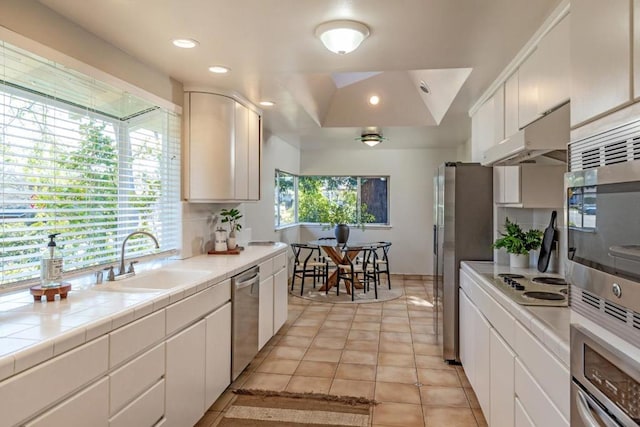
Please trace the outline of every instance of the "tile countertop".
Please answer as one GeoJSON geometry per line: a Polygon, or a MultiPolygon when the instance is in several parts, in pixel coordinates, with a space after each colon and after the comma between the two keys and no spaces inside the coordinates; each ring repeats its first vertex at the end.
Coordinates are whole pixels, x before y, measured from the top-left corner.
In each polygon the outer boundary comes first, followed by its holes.
{"type": "MultiPolygon", "coordinates": [[[[102,285],[93,285],[95,279],[90,276],[67,280],[73,286],[66,299],[49,302],[35,302],[27,289],[15,292],[0,294],[0,381],[142,317],[235,275],[254,265],[286,251],[287,245],[282,242],[271,246],[247,246],[240,255],[203,255],[183,260],[169,260],[150,262],[146,269],[172,268],[191,269],[206,272],[195,280],[191,280],[171,289],[130,293],[101,291],[99,287],[111,282],[106,282],[102,285]]],[[[138,276],[143,278],[145,266],[141,266],[138,276]]]]}
{"type": "MultiPolygon", "coordinates": [[[[462,270],[472,275],[487,293],[491,296],[519,321],[533,334],[544,343],[551,352],[558,357],[563,364],[568,367],[570,363],[569,347],[570,335],[570,307],[557,307],[525,306],[515,303],[492,284],[489,278],[501,273],[516,273],[526,275],[541,275],[535,268],[526,269],[522,268],[512,269],[508,266],[497,265],[492,262],[468,261],[462,261],[461,266],[462,270]]],[[[546,275],[562,277],[556,274],[544,274],[546,275]]]]}

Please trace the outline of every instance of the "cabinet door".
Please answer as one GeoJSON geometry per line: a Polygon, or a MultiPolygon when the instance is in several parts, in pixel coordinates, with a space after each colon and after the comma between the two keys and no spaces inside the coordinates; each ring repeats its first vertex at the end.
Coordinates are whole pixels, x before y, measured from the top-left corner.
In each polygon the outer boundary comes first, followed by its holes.
{"type": "Polygon", "coordinates": [[[489,98],[478,110],[472,118],[472,161],[477,162],[481,162],[484,151],[494,145],[495,137],[495,120],[494,122],[495,113],[494,98],[489,98]]]}
{"type": "Polygon", "coordinates": [[[514,425],[514,407],[515,391],[514,386],[515,376],[514,372],[515,354],[508,345],[493,328],[491,331],[490,352],[490,416],[487,417],[492,427],[510,427],[514,425]]]}
{"type": "Polygon", "coordinates": [[[205,364],[206,374],[205,409],[209,408],[224,391],[230,383],[231,373],[231,304],[227,303],[205,318],[206,324],[206,360],[205,364]]]}
{"type": "Polygon", "coordinates": [[[520,66],[518,72],[519,95],[518,110],[518,124],[521,129],[541,116],[539,109],[539,97],[538,90],[540,77],[543,71],[543,66],[541,62],[541,56],[537,47],[531,54],[520,66]]]}
{"type": "Polygon", "coordinates": [[[274,285],[273,276],[270,276],[260,282],[259,289],[259,344],[258,348],[262,349],[265,344],[270,340],[273,335],[274,329],[274,285]]]}
{"type": "Polygon", "coordinates": [[[459,336],[460,358],[466,375],[472,385],[475,383],[475,374],[473,354],[473,346],[474,326],[472,322],[472,308],[471,303],[464,291],[460,290],[459,296],[459,336]]]}
{"type": "Polygon", "coordinates": [[[514,134],[519,130],[518,101],[519,92],[518,83],[518,71],[516,70],[505,83],[504,106],[504,133],[505,138],[514,134]]]}
{"type": "Polygon", "coordinates": [[[475,359],[475,374],[475,383],[473,387],[481,407],[484,414],[490,414],[490,376],[491,372],[490,368],[491,362],[490,352],[491,330],[491,325],[475,306],[472,305],[473,309],[474,337],[474,349],[473,356],[475,359]]]}
{"type": "Polygon", "coordinates": [[[544,113],[568,101],[570,96],[570,59],[569,36],[569,16],[566,16],[553,28],[549,32],[540,42],[538,49],[542,57],[541,58],[542,65],[538,91],[539,99],[538,112],[544,113]]]}
{"type": "Polygon", "coordinates": [[[498,88],[492,97],[494,106],[494,120],[493,141],[492,145],[495,145],[501,142],[505,137],[505,94],[504,85],[498,88]]]}
{"type": "Polygon", "coordinates": [[[517,397],[515,400],[515,427],[536,427],[531,419],[522,405],[521,401],[517,397]]]}
{"type": "Polygon", "coordinates": [[[109,383],[106,377],[95,384],[76,394],[62,403],[32,421],[25,424],[25,427],[57,427],[80,426],[108,426],[109,398],[109,383]]]}
{"type": "Polygon", "coordinates": [[[205,320],[202,320],[166,341],[166,383],[165,408],[166,426],[172,427],[194,426],[205,412],[204,398],[205,388],[205,320]]]}
{"type": "Polygon", "coordinates": [[[571,125],[575,126],[598,115],[620,106],[630,100],[630,33],[630,0],[580,0],[571,2],[570,42],[571,50],[571,125]]]}
{"type": "Polygon", "coordinates": [[[504,172],[503,180],[504,196],[503,203],[521,203],[520,166],[506,166],[502,168],[504,172]]]}
{"type": "Polygon", "coordinates": [[[186,172],[188,176],[188,191],[187,198],[191,200],[229,200],[234,198],[234,149],[233,142],[235,101],[228,97],[212,94],[190,92],[189,116],[185,118],[188,122],[188,166],[186,172]]]}
{"type": "Polygon", "coordinates": [[[235,103],[235,126],[234,149],[234,172],[235,180],[234,185],[235,189],[234,196],[235,200],[246,200],[248,197],[248,179],[249,157],[249,109],[240,103],[235,103]]]}
{"type": "Polygon", "coordinates": [[[274,301],[273,308],[274,306],[273,319],[273,334],[277,333],[279,329],[283,326],[287,319],[288,315],[288,273],[286,267],[278,271],[274,276],[274,295],[273,299],[274,301]]]}
{"type": "Polygon", "coordinates": [[[256,200],[260,200],[261,159],[261,119],[259,115],[253,111],[249,111],[248,142],[248,147],[249,151],[248,156],[248,200],[256,200]]]}

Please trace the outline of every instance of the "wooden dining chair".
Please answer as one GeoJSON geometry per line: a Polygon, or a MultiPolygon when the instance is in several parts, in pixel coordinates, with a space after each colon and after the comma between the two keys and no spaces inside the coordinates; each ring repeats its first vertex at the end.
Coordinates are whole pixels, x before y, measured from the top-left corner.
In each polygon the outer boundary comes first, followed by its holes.
{"type": "MultiPolygon", "coordinates": [[[[350,247],[345,245],[342,249],[344,254],[342,263],[338,265],[337,283],[336,286],[339,295],[339,287],[341,279],[345,282],[345,286],[350,285],[351,291],[351,298],[354,302],[356,288],[355,286],[356,280],[360,280],[364,287],[364,292],[370,291],[370,280],[374,277],[367,273],[369,269],[369,264],[371,257],[371,247],[350,247]],[[355,250],[359,251],[361,256],[353,259],[348,256],[348,252],[356,251],[355,250]]],[[[377,300],[377,287],[375,281],[374,286],[375,297],[377,300]]]]}
{"type": "Polygon", "coordinates": [[[305,279],[309,278],[313,278],[313,286],[315,290],[317,281],[320,279],[326,284],[328,280],[329,265],[327,260],[321,254],[319,246],[299,243],[291,243],[290,246],[294,254],[294,258],[293,273],[291,283],[291,290],[293,291],[295,283],[296,277],[301,278],[301,289],[300,294],[303,295],[304,289],[305,279]]]}
{"type": "Polygon", "coordinates": [[[386,274],[388,288],[391,289],[390,271],[389,264],[389,256],[388,256],[391,245],[391,242],[386,242],[378,242],[374,247],[375,260],[373,261],[373,265],[375,273],[377,277],[378,283],[380,283],[380,277],[382,274],[386,274]]]}

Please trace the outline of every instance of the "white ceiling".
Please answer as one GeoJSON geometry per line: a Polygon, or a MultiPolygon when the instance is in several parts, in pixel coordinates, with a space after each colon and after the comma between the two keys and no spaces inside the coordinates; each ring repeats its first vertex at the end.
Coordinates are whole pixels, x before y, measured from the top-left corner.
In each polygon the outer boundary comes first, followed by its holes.
{"type": "Polygon", "coordinates": [[[388,140],[374,148],[455,147],[469,138],[471,124],[466,112],[558,4],[558,0],[118,0],[39,0],[43,4],[119,48],[168,74],[185,85],[204,86],[234,91],[255,103],[266,98],[277,103],[264,111],[265,132],[278,135],[287,141],[304,149],[335,147],[370,149],[355,140],[364,126],[379,126],[388,140]],[[334,19],[352,19],[368,24],[371,34],[356,51],[343,56],[330,53],[313,34],[317,24],[334,19]],[[196,49],[177,49],[171,43],[172,38],[194,38],[201,43],[196,49]],[[228,75],[214,75],[207,70],[210,65],[224,65],[233,69],[228,75]],[[417,83],[425,79],[432,92],[432,99],[418,91],[417,83]],[[380,106],[372,107],[366,101],[373,92],[381,96],[380,106]]]}

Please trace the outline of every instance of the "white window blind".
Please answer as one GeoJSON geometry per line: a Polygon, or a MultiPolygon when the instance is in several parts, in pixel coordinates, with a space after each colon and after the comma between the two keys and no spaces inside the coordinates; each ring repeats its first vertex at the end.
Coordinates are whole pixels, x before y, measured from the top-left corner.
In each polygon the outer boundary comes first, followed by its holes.
{"type": "MultiPolygon", "coordinates": [[[[4,44],[0,46],[0,182],[2,186],[0,197],[0,253],[2,260],[0,271],[0,288],[39,277],[41,251],[46,246],[48,234],[60,233],[57,240],[65,260],[64,271],[70,271],[117,262],[123,239],[134,230],[147,230],[158,238],[161,252],[179,248],[180,224],[179,195],[180,185],[180,121],[178,116],[118,90],[71,72],[31,54],[4,44]],[[61,96],[69,92],[76,95],[72,100],[61,96]],[[109,104],[109,108],[103,113],[97,108],[109,104]],[[56,86],[65,89],[56,93],[56,86]],[[33,76],[32,82],[26,74],[33,76]]],[[[158,252],[150,239],[137,235],[127,243],[127,258],[158,252]]]]}

